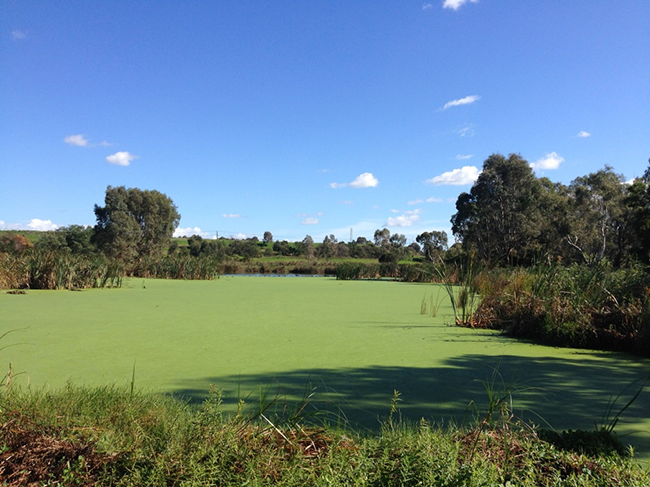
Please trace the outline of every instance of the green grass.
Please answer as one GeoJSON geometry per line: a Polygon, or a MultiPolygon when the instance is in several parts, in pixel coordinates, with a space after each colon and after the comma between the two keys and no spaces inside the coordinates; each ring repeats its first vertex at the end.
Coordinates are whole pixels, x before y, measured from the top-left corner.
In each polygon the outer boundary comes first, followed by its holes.
{"type": "Polygon", "coordinates": [[[40,239],[42,235],[47,232],[32,230],[0,230],[0,237],[10,234],[16,234],[24,236],[28,239],[33,243],[37,243],[40,239]]]}
{"type": "Polygon", "coordinates": [[[218,390],[197,409],[162,395],[144,394],[114,387],[91,388],[68,386],[54,393],[20,393],[14,389],[0,396],[0,463],[0,481],[9,485],[112,485],[129,486],[154,485],[253,485],[453,486],[519,485],[524,486],[646,486],[650,475],[633,462],[617,455],[590,456],[556,447],[539,440],[535,433],[515,420],[488,424],[482,422],[469,428],[440,427],[426,423],[406,424],[399,421],[399,410],[394,410],[378,434],[361,436],[353,432],[308,425],[302,418],[287,423],[266,411],[264,415],[227,418],[222,414],[218,390]]]}
{"type": "MultiPolygon", "coordinates": [[[[80,291],[30,291],[25,295],[0,294],[0,332],[21,328],[3,339],[12,346],[0,351],[0,363],[13,365],[14,383],[34,389],[58,389],[70,381],[76,384],[129,386],[135,364],[135,387],[178,394],[200,403],[204,399],[211,383],[224,390],[224,410],[233,412],[238,397],[257,396],[261,387],[272,386],[271,395],[299,399],[310,382],[316,387],[316,407],[340,409],[350,423],[378,431],[380,420],[388,415],[394,390],[401,392],[401,415],[416,422],[422,417],[434,422],[468,422],[473,413],[469,402],[485,403],[484,381],[489,380],[496,368],[512,391],[515,413],[545,426],[545,420],[558,429],[590,429],[601,423],[610,399],[635,380],[648,375],[650,361],[622,354],[551,348],[506,338],[495,332],[446,326],[455,320],[448,300],[442,301],[436,317],[420,314],[423,294],[443,287],[383,281],[338,281],[328,278],[235,277],[209,281],[126,280],[124,288],[80,291]]],[[[650,460],[650,394],[645,390],[622,417],[616,429],[626,443],[633,443],[642,459],[650,460]]]]}

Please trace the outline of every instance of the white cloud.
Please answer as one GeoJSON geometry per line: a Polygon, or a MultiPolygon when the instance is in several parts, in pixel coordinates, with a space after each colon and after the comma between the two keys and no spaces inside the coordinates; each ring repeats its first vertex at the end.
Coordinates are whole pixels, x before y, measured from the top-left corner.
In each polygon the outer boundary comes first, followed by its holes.
{"type": "Polygon", "coordinates": [[[419,209],[411,211],[407,211],[403,214],[396,217],[389,217],[386,221],[384,226],[389,227],[408,227],[417,222],[420,221],[419,209]]]}
{"type": "Polygon", "coordinates": [[[581,131],[577,134],[577,137],[582,138],[586,138],[591,136],[591,132],[581,131]]]}
{"type": "Polygon", "coordinates": [[[46,231],[55,230],[60,227],[55,224],[50,220],[43,220],[35,218],[30,221],[30,222],[27,226],[29,230],[46,231]]]}
{"type": "Polygon", "coordinates": [[[74,135],[65,136],[64,141],[66,143],[74,146],[85,147],[89,147],[98,146],[107,147],[113,145],[113,144],[106,141],[105,140],[99,143],[93,143],[91,144],[89,140],[85,138],[84,134],[78,134],[74,135]]]}
{"type": "Polygon", "coordinates": [[[419,204],[424,202],[424,200],[420,199],[415,199],[417,200],[413,200],[406,203],[409,205],[414,205],[419,204]]]}
{"type": "Polygon", "coordinates": [[[438,185],[466,185],[471,184],[476,181],[480,172],[476,166],[465,166],[461,168],[446,172],[440,175],[425,181],[427,184],[438,185]]]}
{"type": "Polygon", "coordinates": [[[361,188],[376,187],[380,182],[374,177],[372,173],[364,173],[360,175],[354,180],[350,183],[331,183],[330,187],[335,189],[340,188],[346,187],[357,188],[361,188]]]}
{"type": "Polygon", "coordinates": [[[422,7],[422,10],[428,10],[433,8],[433,5],[430,3],[424,3],[422,7]]]}
{"type": "Polygon", "coordinates": [[[67,136],[64,138],[64,142],[70,145],[72,145],[82,147],[86,147],[89,145],[89,141],[81,134],[77,134],[79,135],[71,135],[67,136]]]}
{"type": "Polygon", "coordinates": [[[309,217],[307,218],[301,222],[304,225],[314,225],[319,223],[319,219],[313,217],[309,217]]]}
{"type": "Polygon", "coordinates": [[[14,40],[19,40],[24,39],[27,37],[26,33],[20,30],[16,29],[11,32],[12,38],[14,40]]]}
{"type": "Polygon", "coordinates": [[[443,8],[449,8],[455,10],[457,10],[463,5],[469,1],[471,3],[478,3],[478,0],[444,0],[443,4],[443,8]]]}
{"type": "Polygon", "coordinates": [[[106,161],[111,164],[122,166],[129,166],[131,162],[138,157],[126,151],[121,151],[106,157],[106,161]]]}
{"type": "Polygon", "coordinates": [[[448,102],[443,106],[442,110],[446,110],[452,107],[465,105],[472,104],[479,100],[481,96],[475,95],[471,95],[460,99],[452,100],[448,102]]]}
{"type": "Polygon", "coordinates": [[[216,234],[214,237],[210,232],[203,231],[198,227],[190,227],[182,228],[178,227],[173,233],[173,237],[178,238],[185,236],[188,237],[195,235],[201,236],[203,238],[216,238],[216,234]]]}
{"type": "Polygon", "coordinates": [[[427,203],[442,203],[443,201],[443,199],[441,198],[431,197],[426,200],[427,203]]]}
{"type": "Polygon", "coordinates": [[[457,160],[466,160],[470,159],[475,156],[473,154],[465,155],[459,154],[455,156],[456,161],[457,160]]]}
{"type": "Polygon", "coordinates": [[[558,169],[560,165],[565,159],[561,156],[560,156],[555,152],[551,152],[542,158],[530,164],[531,168],[534,170],[553,170],[558,169]]]}
{"type": "Polygon", "coordinates": [[[376,187],[380,182],[374,177],[372,173],[364,173],[359,176],[351,183],[350,182],[350,187],[357,188],[376,187]]]}
{"type": "Polygon", "coordinates": [[[225,218],[242,218],[242,215],[238,214],[222,214],[222,217],[225,218]]]}
{"type": "Polygon", "coordinates": [[[462,137],[470,137],[474,135],[474,129],[475,125],[473,124],[468,124],[464,126],[459,128],[454,131],[456,133],[462,137]]]}
{"type": "Polygon", "coordinates": [[[30,230],[43,231],[56,230],[60,226],[55,224],[50,220],[43,220],[35,218],[30,221],[27,225],[19,224],[9,224],[5,222],[0,220],[0,230],[30,230]]]}
{"type": "Polygon", "coordinates": [[[317,217],[322,216],[326,213],[322,212],[316,212],[314,213],[301,213],[296,215],[297,217],[302,218],[312,217],[316,216],[317,217]]]}

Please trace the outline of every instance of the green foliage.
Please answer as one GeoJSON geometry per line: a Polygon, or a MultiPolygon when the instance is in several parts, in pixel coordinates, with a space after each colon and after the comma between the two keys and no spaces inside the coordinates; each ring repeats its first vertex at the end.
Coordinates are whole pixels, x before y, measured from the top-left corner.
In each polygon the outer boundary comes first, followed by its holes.
{"type": "Polygon", "coordinates": [[[202,253],[195,257],[190,255],[176,254],[166,256],[162,258],[158,258],[144,259],[139,266],[137,277],[150,278],[172,279],[195,280],[210,280],[219,277],[219,270],[222,260],[220,256],[216,256],[205,253],[202,253]]]}
{"type": "Polygon", "coordinates": [[[442,231],[433,231],[431,232],[425,232],[417,236],[416,240],[421,246],[427,260],[434,262],[439,261],[448,246],[448,238],[446,232],[442,231]]]}
{"type": "Polygon", "coordinates": [[[315,248],[313,239],[310,235],[306,235],[304,239],[299,243],[298,247],[300,255],[306,258],[311,261],[315,255],[315,248]]]}
{"type": "Polygon", "coordinates": [[[33,245],[31,241],[23,235],[10,232],[0,235],[0,253],[19,254],[33,247],[33,245]]]}
{"type": "Polygon", "coordinates": [[[284,256],[295,256],[299,254],[298,246],[294,245],[291,245],[288,241],[284,240],[285,241],[277,241],[273,242],[272,248],[274,253],[284,256]]]}
{"type": "Polygon", "coordinates": [[[180,220],[180,214],[170,198],[158,191],[141,190],[137,188],[113,187],[109,186],[106,191],[104,207],[96,205],[94,209],[97,221],[94,229],[93,242],[108,256],[126,263],[137,269],[140,259],[162,257],[167,251],[172,235],[180,220]]]}
{"type": "Polygon", "coordinates": [[[316,250],[316,256],[319,258],[323,258],[329,260],[336,256],[338,245],[338,241],[334,235],[326,235],[322,243],[316,250]]]}
{"type": "Polygon", "coordinates": [[[613,172],[611,167],[607,167],[589,175],[577,178],[570,184],[570,190],[568,212],[569,226],[567,238],[567,242],[577,253],[582,261],[589,265],[597,264],[607,257],[617,266],[621,264],[627,251],[629,235],[628,227],[629,211],[624,207],[625,192],[624,177],[613,172]]]}
{"type": "Polygon", "coordinates": [[[453,233],[459,237],[466,248],[476,251],[479,259],[494,264],[500,263],[510,264],[531,259],[538,251],[538,243],[542,230],[543,222],[540,206],[542,187],[527,161],[515,154],[509,155],[507,159],[499,154],[493,154],[484,163],[482,171],[469,193],[463,193],[459,196],[456,204],[457,212],[451,219],[453,233]]]}
{"type": "Polygon", "coordinates": [[[480,326],[503,329],[512,336],[537,339],[553,345],[610,350],[623,350],[645,355],[650,355],[650,277],[643,269],[635,268],[614,270],[604,264],[593,266],[575,265],[567,268],[556,264],[540,264],[529,269],[513,269],[509,271],[487,270],[481,274],[477,287],[482,299],[481,304],[477,311],[477,321],[480,326]]]}
{"type": "Polygon", "coordinates": [[[630,247],[630,252],[646,264],[650,263],[650,166],[649,166],[642,178],[637,178],[628,188],[625,203],[629,211],[630,247]]]}
{"type": "Polygon", "coordinates": [[[231,256],[237,255],[242,257],[245,261],[249,261],[254,258],[258,257],[260,253],[260,248],[255,241],[249,240],[233,240],[227,248],[227,253],[231,256]]]}
{"type": "Polygon", "coordinates": [[[110,260],[101,255],[72,254],[68,252],[54,251],[37,247],[16,256],[12,256],[0,253],[0,288],[61,289],[79,289],[112,286],[120,286],[124,272],[123,265],[119,262],[110,260]]]}
{"type": "Polygon", "coordinates": [[[466,252],[475,252],[479,260],[489,265],[528,266],[541,259],[560,260],[566,264],[579,263],[591,266],[608,261],[617,268],[631,265],[636,258],[645,263],[650,262],[650,231],[650,196],[648,172],[628,186],[622,174],[616,174],[610,166],[590,174],[574,179],[569,186],[535,177],[527,162],[517,155],[503,156],[495,153],[484,162],[483,170],[470,192],[459,195],[456,205],[457,211],[451,219],[453,233],[460,239],[466,252]]]}
{"type": "Polygon", "coordinates": [[[353,260],[338,262],[335,268],[335,276],[340,280],[374,279],[385,278],[390,278],[406,282],[437,282],[438,278],[435,272],[432,264],[423,264],[401,263],[394,261],[376,263],[372,262],[361,262],[353,260]]]}
{"type": "Polygon", "coordinates": [[[97,251],[95,246],[92,242],[92,237],[95,230],[91,227],[87,227],[79,225],[71,225],[66,227],[61,227],[54,231],[44,232],[42,236],[36,244],[37,248],[54,251],[67,252],[74,254],[91,254],[97,251]]]}

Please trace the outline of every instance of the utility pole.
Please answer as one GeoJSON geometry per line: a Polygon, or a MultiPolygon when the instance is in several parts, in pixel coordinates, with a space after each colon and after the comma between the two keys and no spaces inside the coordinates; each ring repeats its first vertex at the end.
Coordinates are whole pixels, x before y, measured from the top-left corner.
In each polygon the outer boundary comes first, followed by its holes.
{"type": "Polygon", "coordinates": [[[352,242],[353,238],[353,230],[351,227],[350,232],[350,240],[348,241],[352,242]]]}

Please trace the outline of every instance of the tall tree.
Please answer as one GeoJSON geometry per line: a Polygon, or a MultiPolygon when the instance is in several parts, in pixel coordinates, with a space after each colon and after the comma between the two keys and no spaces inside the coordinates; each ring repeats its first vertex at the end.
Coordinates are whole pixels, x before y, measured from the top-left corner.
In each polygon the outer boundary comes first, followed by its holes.
{"type": "Polygon", "coordinates": [[[390,237],[391,235],[388,229],[385,228],[381,230],[377,229],[374,233],[374,242],[376,246],[381,247],[388,245],[390,242],[390,237]]]}
{"type": "Polygon", "coordinates": [[[336,237],[332,234],[325,236],[322,244],[318,248],[316,254],[319,258],[323,258],[330,259],[335,256],[337,248],[337,241],[336,237]]]}
{"type": "Polygon", "coordinates": [[[628,189],[625,201],[630,219],[631,251],[637,258],[646,263],[650,263],[650,159],[649,165],[642,177],[635,179],[628,189]]]}
{"type": "Polygon", "coordinates": [[[202,237],[198,235],[193,235],[187,239],[190,256],[191,255],[196,257],[200,255],[203,241],[202,237]]]}
{"type": "Polygon", "coordinates": [[[629,240],[628,229],[628,215],[624,205],[625,193],[624,176],[615,173],[611,167],[607,167],[583,177],[576,178],[570,185],[569,226],[568,242],[587,264],[597,263],[607,256],[616,266],[621,263],[629,240]]]}
{"type": "Polygon", "coordinates": [[[425,232],[417,236],[416,240],[421,246],[427,260],[436,261],[441,256],[443,252],[447,250],[448,242],[447,232],[442,231],[425,232]]]}
{"type": "Polygon", "coordinates": [[[315,248],[313,239],[310,235],[306,235],[304,239],[298,244],[300,254],[306,257],[311,261],[314,257],[315,248]]]}
{"type": "Polygon", "coordinates": [[[482,171],[469,193],[461,193],[456,202],[457,213],[453,215],[451,220],[453,233],[462,240],[464,249],[476,251],[481,259],[494,263],[517,263],[531,259],[539,250],[538,241],[542,228],[542,217],[539,207],[541,186],[527,161],[517,154],[510,154],[507,158],[500,154],[493,154],[484,162],[482,171]]]}
{"type": "Polygon", "coordinates": [[[94,228],[93,242],[107,255],[128,262],[134,262],[146,257],[160,257],[165,254],[174,231],[180,220],[180,215],[172,200],[164,194],[154,190],[141,190],[137,188],[114,187],[108,186],[105,197],[105,207],[95,206],[96,224],[94,228]]]}

